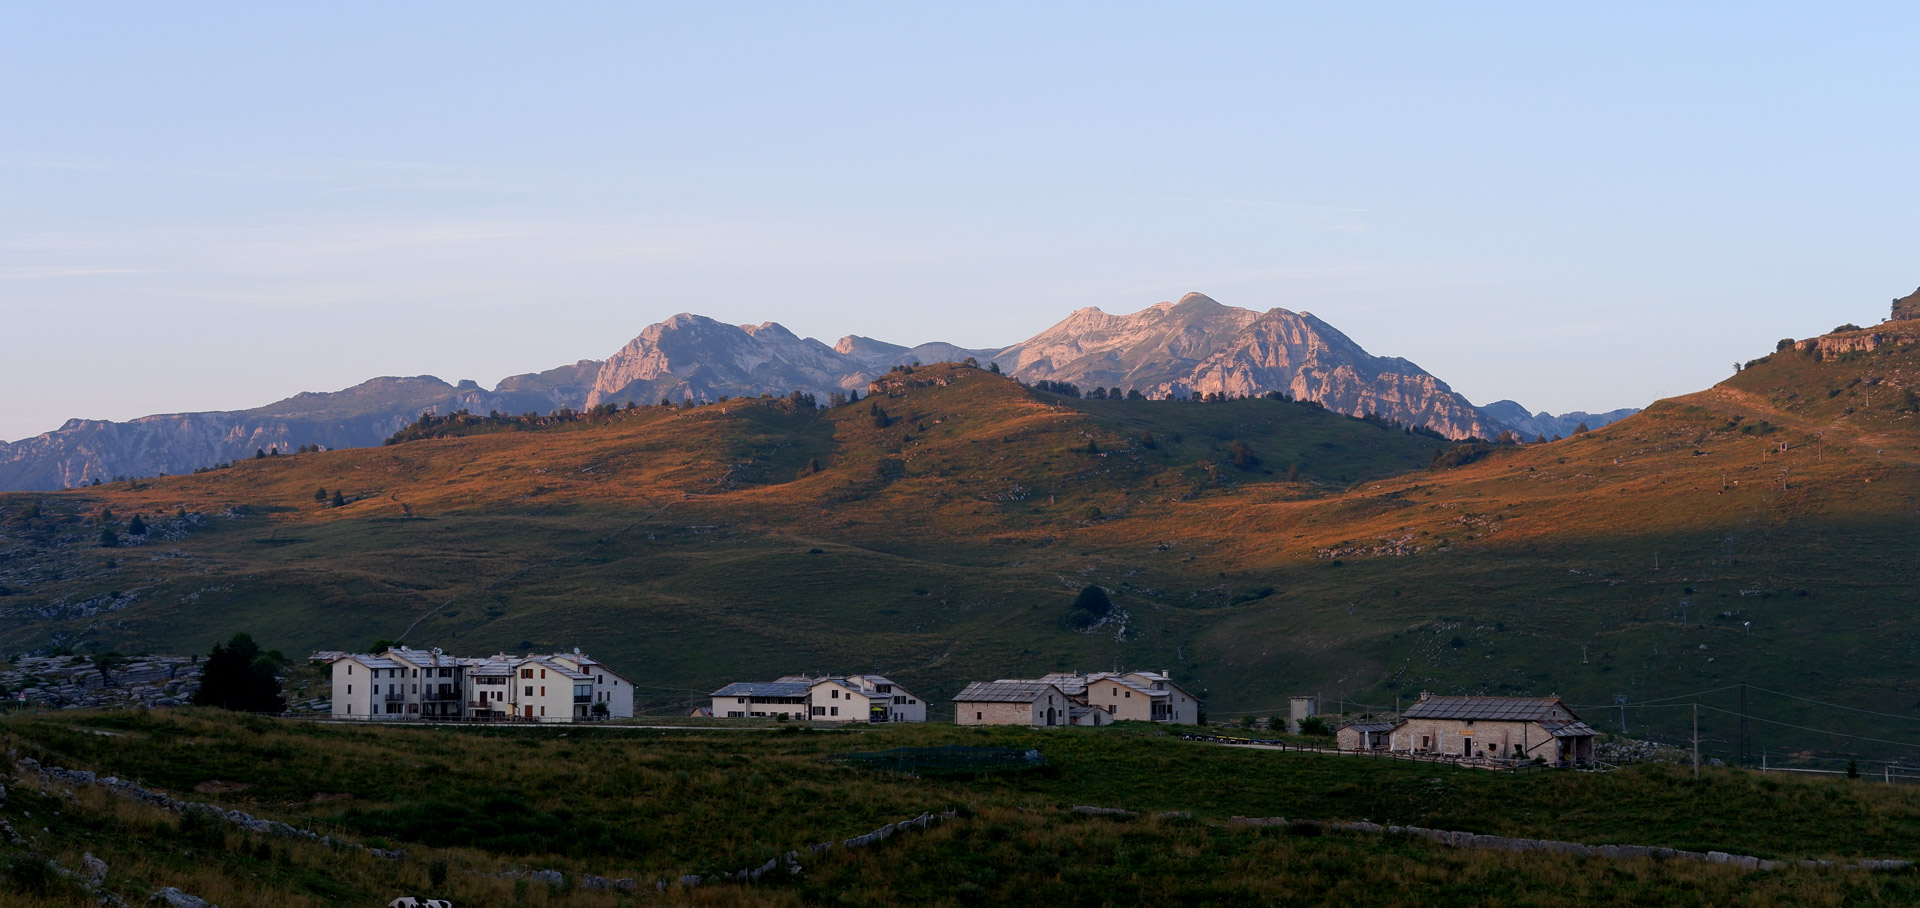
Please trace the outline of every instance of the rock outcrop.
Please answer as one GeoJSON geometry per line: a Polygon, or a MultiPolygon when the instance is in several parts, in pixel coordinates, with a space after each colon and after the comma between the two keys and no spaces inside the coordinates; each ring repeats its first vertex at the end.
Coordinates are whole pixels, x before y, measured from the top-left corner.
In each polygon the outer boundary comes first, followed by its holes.
{"type": "Polygon", "coordinates": [[[1920,319],[1920,289],[1916,289],[1914,293],[1906,297],[1893,300],[1891,316],[1892,320],[1909,320],[1920,319]]]}

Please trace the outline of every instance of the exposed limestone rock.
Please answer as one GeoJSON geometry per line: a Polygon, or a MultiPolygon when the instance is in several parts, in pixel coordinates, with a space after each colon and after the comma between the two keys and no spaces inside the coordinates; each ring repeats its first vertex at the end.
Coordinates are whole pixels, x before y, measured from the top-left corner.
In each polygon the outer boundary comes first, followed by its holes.
{"type": "Polygon", "coordinates": [[[1893,300],[1892,304],[1891,319],[1898,320],[1920,319],[1920,289],[1916,289],[1914,293],[1906,297],[1893,300]]]}

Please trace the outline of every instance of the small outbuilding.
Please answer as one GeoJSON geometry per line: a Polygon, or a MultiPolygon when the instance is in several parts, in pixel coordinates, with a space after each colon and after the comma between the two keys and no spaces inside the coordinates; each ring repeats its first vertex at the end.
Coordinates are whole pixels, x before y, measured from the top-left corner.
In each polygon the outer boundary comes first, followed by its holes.
{"type": "Polygon", "coordinates": [[[1336,731],[1337,747],[1342,750],[1361,751],[1384,750],[1388,749],[1391,733],[1398,726],[1393,722],[1354,722],[1343,726],[1336,731]]]}

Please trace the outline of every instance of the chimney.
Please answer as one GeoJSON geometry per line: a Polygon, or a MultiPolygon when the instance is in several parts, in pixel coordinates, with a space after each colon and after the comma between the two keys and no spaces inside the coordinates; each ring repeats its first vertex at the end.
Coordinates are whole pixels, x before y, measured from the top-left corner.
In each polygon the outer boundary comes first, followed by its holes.
{"type": "Polygon", "coordinates": [[[1424,690],[1420,692],[1419,699],[1421,701],[1426,701],[1432,696],[1431,692],[1424,690]]]}
{"type": "Polygon", "coordinates": [[[1170,680],[1170,671],[1163,669],[1161,673],[1162,677],[1170,680]]]}

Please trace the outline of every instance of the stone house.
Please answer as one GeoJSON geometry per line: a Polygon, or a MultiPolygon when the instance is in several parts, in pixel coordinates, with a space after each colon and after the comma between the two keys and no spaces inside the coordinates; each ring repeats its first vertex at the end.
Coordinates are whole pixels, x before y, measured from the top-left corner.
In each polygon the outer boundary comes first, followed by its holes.
{"type": "Polygon", "coordinates": [[[1342,750],[1367,751],[1388,749],[1390,736],[1397,726],[1396,722],[1354,722],[1343,726],[1336,731],[1337,747],[1342,750]]]}
{"type": "Polygon", "coordinates": [[[1387,733],[1387,748],[1395,752],[1457,756],[1466,758],[1527,761],[1538,757],[1553,763],[1586,764],[1594,759],[1595,730],[1585,724],[1557,695],[1544,698],[1436,696],[1423,691],[1420,700],[1402,712],[1401,720],[1387,733]]]}
{"type": "Polygon", "coordinates": [[[1071,707],[1086,705],[1075,703],[1055,685],[1047,681],[1027,680],[1004,680],[989,682],[974,682],[953,698],[956,709],[956,723],[962,725],[1022,725],[1032,727],[1051,727],[1072,724],[1071,707]]]}

